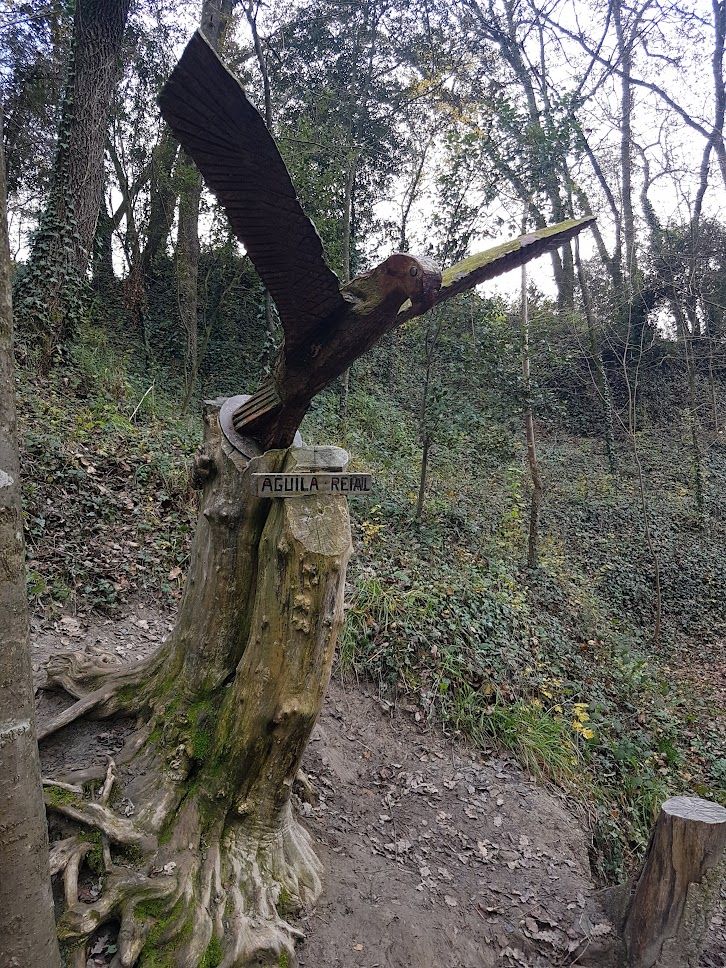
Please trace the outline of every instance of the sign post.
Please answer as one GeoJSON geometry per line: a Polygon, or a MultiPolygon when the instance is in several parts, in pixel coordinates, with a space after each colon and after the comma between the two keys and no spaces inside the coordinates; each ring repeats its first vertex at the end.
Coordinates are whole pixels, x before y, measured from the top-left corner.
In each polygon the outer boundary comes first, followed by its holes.
{"type": "Polygon", "coordinates": [[[260,497],[290,498],[324,494],[339,494],[347,496],[358,496],[370,494],[372,489],[372,475],[366,473],[323,472],[255,473],[251,475],[256,495],[260,497]]]}

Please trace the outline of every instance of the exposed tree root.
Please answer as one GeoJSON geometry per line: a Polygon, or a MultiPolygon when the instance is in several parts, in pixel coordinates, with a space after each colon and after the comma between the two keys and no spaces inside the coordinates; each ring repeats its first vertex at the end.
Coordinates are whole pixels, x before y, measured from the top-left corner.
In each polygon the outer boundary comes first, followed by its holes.
{"type": "Polygon", "coordinates": [[[89,654],[83,651],[78,650],[58,654],[50,658],[46,666],[46,678],[45,687],[54,687],[61,688],[78,699],[112,685],[118,689],[126,685],[139,686],[154,669],[158,663],[159,652],[139,660],[120,664],[111,653],[89,654]]]}
{"type": "Polygon", "coordinates": [[[216,810],[203,798],[186,797],[168,823],[161,838],[148,838],[99,802],[51,803],[50,808],[66,817],[72,817],[106,837],[114,858],[106,872],[102,896],[92,904],[78,901],[78,882],[81,865],[98,846],[98,836],[73,835],[51,845],[51,871],[63,876],[66,908],[58,927],[62,938],[72,945],[84,946],[101,924],[112,920],[119,922],[118,951],[112,963],[117,968],[130,968],[137,963],[176,966],[218,965],[231,967],[295,965],[294,944],[303,935],[286,920],[291,913],[316,901],[321,889],[321,866],[308,835],[286,806],[281,820],[272,830],[240,819],[226,807],[216,810]],[[133,843],[145,847],[130,857],[118,849],[133,843]]]}
{"type": "Polygon", "coordinates": [[[42,778],[42,786],[55,787],[80,796],[83,794],[83,790],[80,786],[58,780],[53,780],[42,778]]]}
{"type": "Polygon", "coordinates": [[[107,836],[115,843],[130,846],[143,844],[148,837],[129,820],[119,816],[106,806],[98,803],[81,801],[71,802],[54,801],[46,797],[46,805],[51,809],[86,826],[97,829],[107,836]]]}
{"type": "Polygon", "coordinates": [[[107,686],[87,695],[63,711],[51,720],[43,724],[38,730],[38,740],[40,741],[80,718],[93,712],[104,703],[115,696],[116,690],[111,686],[107,686]]]}
{"type": "Polygon", "coordinates": [[[64,886],[65,900],[67,908],[71,908],[78,904],[78,880],[80,864],[83,859],[92,848],[91,842],[80,842],[69,856],[65,865],[64,872],[64,886]]]}
{"type": "Polygon", "coordinates": [[[53,876],[64,870],[78,847],[85,841],[79,835],[75,835],[55,842],[51,846],[49,857],[50,872],[52,877],[53,876]]]}
{"type": "Polygon", "coordinates": [[[68,652],[52,657],[47,664],[44,688],[61,688],[79,700],[38,728],[38,740],[44,739],[83,716],[107,717],[119,712],[133,713],[141,711],[146,705],[155,685],[155,674],[159,672],[166,657],[163,645],[155,654],[142,660],[120,665],[103,656],[90,656],[83,652],[68,652]]]}

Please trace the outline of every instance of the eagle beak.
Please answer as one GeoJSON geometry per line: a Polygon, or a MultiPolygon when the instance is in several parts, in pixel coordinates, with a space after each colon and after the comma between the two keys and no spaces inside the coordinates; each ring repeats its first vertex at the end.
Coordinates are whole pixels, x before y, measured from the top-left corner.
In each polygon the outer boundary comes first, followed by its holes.
{"type": "Polygon", "coordinates": [[[432,267],[424,269],[420,275],[420,288],[415,297],[411,299],[413,309],[417,314],[421,314],[431,309],[435,302],[442,283],[442,276],[438,268],[432,267]]]}

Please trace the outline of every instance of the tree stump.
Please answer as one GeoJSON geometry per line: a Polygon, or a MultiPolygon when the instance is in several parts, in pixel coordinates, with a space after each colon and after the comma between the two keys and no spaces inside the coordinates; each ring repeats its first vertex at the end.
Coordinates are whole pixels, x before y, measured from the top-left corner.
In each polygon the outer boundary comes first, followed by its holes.
{"type": "MultiPolygon", "coordinates": [[[[293,471],[345,465],[348,456],[340,449],[295,447],[246,457],[231,447],[219,429],[220,400],[205,406],[205,440],[196,465],[196,480],[204,488],[185,591],[175,630],[155,655],[134,664],[110,669],[81,655],[57,656],[49,667],[49,680],[79,697],[79,701],[48,727],[49,733],[77,715],[106,715],[116,710],[140,713],[140,726],[111,766],[104,790],[113,784],[134,810],[120,814],[94,784],[48,788],[45,801],[52,811],[91,830],[84,839],[70,838],[54,843],[51,864],[65,879],[66,906],[58,924],[72,967],[85,966],[88,942],[104,921],[120,923],[114,968],[218,965],[222,968],[294,966],[296,939],[302,935],[288,920],[290,913],[314,902],[321,890],[321,867],[308,834],[295,818],[289,796],[328,684],[337,634],[342,622],[345,572],[351,545],[347,501],[339,495],[312,495],[286,500],[257,497],[251,476],[256,472],[293,471]],[[77,873],[94,833],[109,857],[102,895],[89,904],[77,898],[77,873]]],[[[67,777],[76,784],[95,779],[96,769],[67,777]]]]}
{"type": "Polygon", "coordinates": [[[628,968],[693,968],[697,965],[710,908],[718,896],[723,869],[723,855],[726,844],[726,809],[712,802],[696,797],[679,796],[668,799],[664,804],[650,840],[643,866],[636,882],[624,920],[623,934],[628,968]]]}

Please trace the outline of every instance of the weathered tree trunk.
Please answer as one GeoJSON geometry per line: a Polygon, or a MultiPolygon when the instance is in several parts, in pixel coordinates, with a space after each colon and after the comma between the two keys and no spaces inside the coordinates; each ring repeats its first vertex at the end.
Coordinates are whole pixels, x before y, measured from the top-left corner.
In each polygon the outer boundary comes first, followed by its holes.
{"type": "Polygon", "coordinates": [[[0,964],[4,966],[56,968],[60,963],[55,930],[48,861],[48,843],[35,728],[34,698],[29,649],[26,587],[14,391],[12,316],[10,262],[7,232],[5,175],[2,142],[2,117],[0,113],[0,872],[0,964]]]}
{"type": "Polygon", "coordinates": [[[91,257],[103,187],[103,162],[109,109],[120,69],[120,51],[130,0],[77,0],[75,6],[74,37],[62,110],[52,185],[47,206],[32,248],[29,263],[17,291],[17,314],[24,324],[43,334],[43,361],[49,365],[54,350],[70,333],[82,310],[87,268],[91,257]]]}
{"type": "MultiPolygon", "coordinates": [[[[228,445],[218,426],[219,401],[206,407],[204,455],[197,462],[197,480],[206,479],[185,593],[174,634],[154,657],[111,674],[81,656],[53,661],[48,678],[82,697],[75,709],[103,714],[119,709],[142,711],[146,722],[117,760],[118,782],[135,809],[131,819],[117,815],[106,806],[68,791],[49,791],[49,807],[101,832],[111,845],[112,861],[104,895],[93,905],[71,901],[59,925],[66,939],[83,942],[102,920],[121,920],[116,967],[172,951],[175,965],[198,965],[206,955],[227,968],[294,963],[295,931],[285,915],[318,897],[321,869],[308,836],[292,815],[290,796],[298,767],[328,684],[337,634],[342,622],[345,572],[351,545],[346,499],[332,495],[273,501],[253,496],[251,473],[314,466],[314,451],[303,448],[267,452],[249,461],[228,445]],[[142,857],[131,866],[118,851],[133,844],[142,857]]],[[[54,867],[63,867],[60,847],[53,852],[54,867]]],[[[77,783],[88,778],[88,773],[65,778],[77,783]]]]}
{"type": "Polygon", "coordinates": [[[642,869],[636,884],[625,916],[623,934],[626,947],[628,968],[693,968],[697,967],[709,912],[718,899],[726,841],[726,809],[714,803],[695,797],[678,796],[665,801],[652,835],[642,869]]]}

